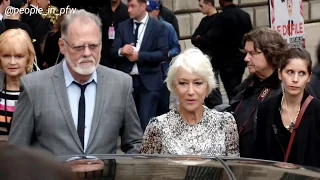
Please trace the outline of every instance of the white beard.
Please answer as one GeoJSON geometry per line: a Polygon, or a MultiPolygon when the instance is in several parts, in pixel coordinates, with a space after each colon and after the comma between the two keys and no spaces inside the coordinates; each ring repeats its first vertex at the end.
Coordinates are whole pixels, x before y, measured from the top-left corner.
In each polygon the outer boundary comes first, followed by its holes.
{"type": "Polygon", "coordinates": [[[82,58],[77,62],[77,66],[74,65],[72,61],[71,61],[69,57],[65,56],[66,61],[71,68],[77,73],[81,75],[89,75],[93,74],[93,73],[96,69],[98,66],[98,64],[95,65],[96,61],[92,58],[94,57],[86,58],[82,58]],[[85,62],[83,61],[91,61],[92,63],[92,65],[91,66],[87,66],[83,67],[81,66],[81,62],[85,62]]]}

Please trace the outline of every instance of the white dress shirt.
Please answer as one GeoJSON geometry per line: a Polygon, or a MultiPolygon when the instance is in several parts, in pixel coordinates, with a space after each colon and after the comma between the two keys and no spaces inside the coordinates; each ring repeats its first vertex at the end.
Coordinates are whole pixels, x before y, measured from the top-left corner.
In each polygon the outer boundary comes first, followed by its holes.
{"type": "MultiPolygon", "coordinates": [[[[86,151],[90,134],[92,122],[95,106],[96,95],[97,85],[97,74],[95,70],[93,74],[91,77],[86,83],[91,82],[93,79],[93,82],[88,85],[85,90],[85,123],[84,142],[84,152],[86,151]]],[[[67,91],[69,103],[73,119],[76,128],[77,130],[78,124],[78,114],[79,102],[81,94],[81,90],[80,87],[73,83],[73,81],[77,82],[76,81],[71,74],[67,66],[66,61],[67,60],[63,60],[63,69],[67,91]]]]}
{"type": "MultiPolygon", "coordinates": [[[[140,23],[141,23],[138,30],[137,40],[136,45],[134,48],[135,51],[139,52],[144,36],[147,25],[149,18],[148,13],[146,13],[146,15],[142,20],[140,23]]],[[[130,75],[138,75],[139,73],[137,65],[137,63],[135,63],[133,67],[131,73],[130,71],[130,75]]],[[[133,33],[134,33],[136,28],[136,24],[135,23],[139,21],[135,20],[134,19],[134,24],[133,33]]]]}

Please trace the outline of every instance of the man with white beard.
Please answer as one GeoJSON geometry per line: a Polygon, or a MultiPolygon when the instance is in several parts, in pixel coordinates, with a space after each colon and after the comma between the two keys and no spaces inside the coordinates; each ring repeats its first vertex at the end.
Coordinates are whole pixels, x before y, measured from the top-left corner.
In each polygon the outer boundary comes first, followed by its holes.
{"type": "Polygon", "coordinates": [[[115,154],[117,147],[117,137],[121,135],[121,150],[126,153],[138,153],[141,144],[142,132],[134,101],[132,95],[132,80],[130,76],[124,73],[99,65],[101,54],[101,21],[97,16],[84,10],[79,10],[72,14],[66,14],[62,23],[62,36],[59,41],[60,52],[66,57],[61,63],[48,69],[30,74],[21,80],[21,92],[13,118],[11,130],[9,137],[9,143],[24,146],[30,146],[46,150],[57,156],[73,155],[106,154],[115,154]]]}

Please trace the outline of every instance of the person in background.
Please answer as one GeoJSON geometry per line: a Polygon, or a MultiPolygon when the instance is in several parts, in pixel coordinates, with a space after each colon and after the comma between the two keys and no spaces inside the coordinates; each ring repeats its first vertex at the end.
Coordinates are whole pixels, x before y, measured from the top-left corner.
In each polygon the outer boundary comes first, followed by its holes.
{"type": "Polygon", "coordinates": [[[43,69],[47,67],[47,63],[45,59],[43,57],[43,52],[45,39],[48,34],[52,29],[53,25],[50,21],[50,19],[46,18],[44,19],[41,15],[38,10],[38,8],[42,8],[43,11],[46,11],[49,5],[49,0],[29,0],[29,5],[26,10],[26,11],[31,12],[37,12],[30,15],[31,14],[21,14],[21,21],[24,22],[29,25],[32,31],[33,38],[35,39],[34,44],[36,55],[38,67],[41,69],[43,69]]]}
{"type": "Polygon", "coordinates": [[[0,34],[4,32],[7,29],[5,25],[4,20],[5,11],[10,4],[10,0],[0,0],[0,34]]]}
{"type": "MultiPolygon", "coordinates": [[[[191,38],[191,41],[194,46],[199,48],[204,54],[208,55],[211,59],[211,63],[215,72],[216,81],[219,82],[218,71],[215,70],[216,66],[215,51],[217,48],[213,42],[216,40],[210,34],[213,28],[217,28],[215,24],[218,13],[216,9],[213,5],[214,5],[214,0],[199,0],[199,4],[200,10],[204,15],[206,15],[201,21],[199,25],[196,29],[191,38]]],[[[219,87],[217,87],[205,100],[205,105],[211,109],[218,105],[222,104],[222,96],[219,87]]]]}
{"type": "Polygon", "coordinates": [[[12,122],[11,131],[9,135],[9,143],[24,146],[30,146],[48,151],[57,156],[100,154],[115,154],[117,150],[117,140],[120,134],[121,140],[121,150],[125,153],[133,154],[138,153],[141,145],[142,133],[137,112],[132,95],[132,81],[131,77],[122,72],[99,65],[101,54],[101,40],[102,34],[101,25],[101,19],[97,16],[82,9],[69,14],[65,14],[61,26],[61,37],[59,41],[60,52],[66,56],[64,60],[56,66],[40,71],[29,74],[21,79],[21,91],[12,122]]]}
{"type": "MultiPolygon", "coordinates": [[[[168,58],[166,61],[162,62],[161,66],[163,74],[164,80],[167,76],[168,71],[169,67],[169,64],[172,59],[179,54],[181,50],[180,47],[179,41],[175,31],[172,25],[169,23],[163,20],[161,16],[159,16],[160,9],[160,5],[157,0],[149,0],[147,4],[147,11],[149,12],[149,16],[164,23],[166,27],[166,31],[168,32],[168,43],[169,47],[168,58]]],[[[165,82],[163,85],[162,89],[160,93],[160,97],[157,109],[157,116],[168,112],[169,111],[170,101],[170,93],[165,82]]]]}
{"type": "Polygon", "coordinates": [[[310,83],[310,86],[312,89],[316,98],[319,99],[320,99],[320,40],[317,48],[317,61],[318,61],[316,65],[313,69],[312,72],[313,72],[310,83]]]}
{"type": "Polygon", "coordinates": [[[47,64],[47,68],[51,67],[58,64],[59,63],[63,60],[64,56],[64,55],[60,53],[60,51],[58,43],[61,36],[61,24],[64,15],[62,15],[58,17],[56,24],[55,24],[53,29],[47,36],[45,42],[44,50],[43,54],[43,58],[45,59],[47,64]]]}
{"type": "Polygon", "coordinates": [[[76,175],[73,173],[60,162],[56,161],[54,156],[42,151],[29,148],[25,148],[6,144],[0,144],[0,174],[1,180],[63,180],[77,180],[76,175]]]}
{"type": "Polygon", "coordinates": [[[0,95],[0,139],[6,139],[10,131],[10,127],[14,111],[15,111],[15,105],[18,99],[20,92],[20,79],[32,70],[33,65],[35,56],[35,51],[29,35],[28,36],[27,32],[21,29],[11,29],[6,31],[0,35],[0,95]]]}
{"type": "Polygon", "coordinates": [[[120,0],[105,0],[107,4],[103,7],[99,8],[99,12],[98,13],[100,18],[101,18],[103,26],[102,28],[103,32],[102,39],[102,57],[101,64],[111,68],[115,68],[115,63],[116,59],[110,55],[110,49],[114,40],[116,31],[117,28],[119,23],[129,18],[128,11],[128,7],[120,0]]]}
{"type": "Polygon", "coordinates": [[[179,26],[178,21],[175,15],[171,10],[164,6],[163,7],[163,3],[162,0],[157,0],[160,4],[160,11],[159,15],[161,16],[163,20],[171,24],[174,28],[177,34],[178,39],[180,36],[179,26]]]}
{"type": "MultiPolygon", "coordinates": [[[[5,17],[7,18],[4,20],[6,28],[9,29],[19,28],[25,30],[29,35],[32,41],[33,37],[32,36],[32,30],[30,26],[24,22],[21,22],[21,13],[14,13],[5,17]]],[[[17,9],[23,8],[27,7],[27,0],[10,0],[10,6],[17,9]]]]}
{"type": "Polygon", "coordinates": [[[179,55],[173,60],[168,72],[168,76],[166,80],[168,89],[178,97],[179,102],[179,106],[160,116],[151,119],[144,134],[140,153],[153,154],[197,155],[239,157],[238,134],[236,123],[234,117],[229,112],[220,112],[210,109],[203,105],[205,97],[216,87],[216,81],[209,58],[205,55],[197,48],[190,48],[179,55]]]}
{"type": "Polygon", "coordinates": [[[250,15],[234,4],[233,5],[233,0],[219,0],[219,3],[222,8],[222,12],[218,16],[216,20],[216,25],[209,34],[213,40],[216,49],[214,57],[215,65],[216,70],[219,70],[219,74],[222,81],[228,97],[229,103],[235,95],[234,89],[241,83],[245,68],[246,64],[243,60],[245,56],[240,50],[244,48],[243,45],[243,36],[252,30],[252,25],[250,15]]]}
{"type": "Polygon", "coordinates": [[[151,118],[156,116],[158,102],[160,97],[160,93],[163,86],[163,75],[161,67],[161,63],[167,60],[169,48],[168,45],[168,37],[165,24],[155,19],[151,18],[146,10],[147,4],[147,0],[128,0],[128,10],[130,18],[120,23],[117,30],[115,39],[112,44],[111,53],[117,60],[117,69],[126,73],[130,74],[133,80],[134,93],[133,93],[142,128],[144,131],[148,123],[151,118]]]}
{"type": "Polygon", "coordinates": [[[256,148],[256,157],[260,159],[279,161],[283,161],[296,164],[315,167],[320,167],[320,157],[319,153],[320,149],[320,124],[319,120],[320,114],[320,100],[312,97],[306,88],[311,78],[311,73],[312,63],[310,55],[305,49],[299,48],[291,48],[282,56],[278,72],[279,79],[282,81],[282,93],[265,101],[259,105],[257,119],[257,136],[255,150],[256,148]],[[290,143],[292,137],[293,142],[291,145],[290,143]]]}
{"type": "Polygon", "coordinates": [[[278,33],[271,28],[263,27],[259,27],[248,33],[244,37],[245,46],[244,51],[246,53],[245,60],[250,75],[236,88],[236,96],[231,100],[230,104],[236,120],[238,128],[239,136],[240,151],[241,157],[246,157],[250,158],[254,157],[253,144],[257,134],[256,124],[257,108],[260,103],[265,100],[279,94],[281,91],[281,84],[279,79],[277,70],[279,66],[280,59],[288,49],[288,45],[285,39],[278,33]]]}

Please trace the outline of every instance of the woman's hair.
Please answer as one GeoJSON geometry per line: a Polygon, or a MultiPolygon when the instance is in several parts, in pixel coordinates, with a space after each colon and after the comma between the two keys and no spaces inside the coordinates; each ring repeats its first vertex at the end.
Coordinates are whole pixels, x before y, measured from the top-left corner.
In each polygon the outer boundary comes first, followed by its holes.
{"type": "MultiPolygon", "coordinates": [[[[21,53],[22,51],[22,55],[26,55],[27,61],[27,67],[26,71],[29,72],[32,70],[35,57],[35,52],[34,47],[30,38],[30,37],[26,31],[19,28],[20,29],[10,29],[6,31],[0,35],[0,57],[7,54],[10,55],[16,55],[21,53]]],[[[0,69],[2,69],[1,64],[0,62],[0,69]]]]}
{"type": "Polygon", "coordinates": [[[55,160],[55,157],[42,151],[34,149],[24,148],[6,144],[0,144],[0,174],[1,180],[21,180],[19,179],[28,180],[75,180],[76,178],[74,173],[68,168],[61,163],[55,160]]]}
{"type": "Polygon", "coordinates": [[[311,57],[309,52],[303,48],[292,48],[288,50],[287,50],[282,57],[280,61],[280,64],[279,68],[281,72],[289,63],[292,59],[300,59],[306,62],[308,73],[311,74],[312,68],[312,62],[311,57]]]}
{"type": "Polygon", "coordinates": [[[288,51],[288,45],[285,39],[279,33],[272,29],[267,27],[259,27],[244,35],[244,43],[250,41],[248,42],[253,42],[254,46],[254,50],[257,51],[258,49],[262,51],[266,59],[267,63],[271,65],[274,69],[278,68],[279,62],[282,56],[287,49],[288,51]]]}
{"type": "Polygon", "coordinates": [[[174,92],[174,81],[176,80],[177,76],[177,70],[181,67],[187,71],[188,71],[194,74],[200,75],[208,84],[208,96],[211,91],[217,87],[217,83],[215,78],[214,75],[212,66],[208,56],[204,55],[198,48],[189,48],[174,58],[171,62],[171,64],[168,71],[168,75],[165,81],[167,84],[168,89],[170,92],[174,92]]]}

